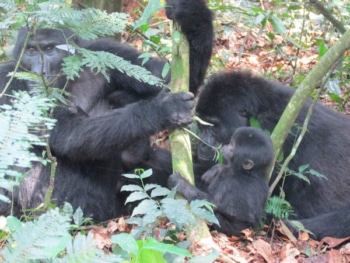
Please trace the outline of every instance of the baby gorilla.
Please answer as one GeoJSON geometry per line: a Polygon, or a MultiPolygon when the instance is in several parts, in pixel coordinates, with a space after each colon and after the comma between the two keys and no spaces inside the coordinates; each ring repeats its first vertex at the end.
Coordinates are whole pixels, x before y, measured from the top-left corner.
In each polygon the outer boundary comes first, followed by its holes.
{"type": "Polygon", "coordinates": [[[177,191],[190,201],[197,199],[205,199],[216,205],[215,214],[221,226],[215,229],[228,235],[232,235],[239,236],[242,230],[251,227],[255,227],[262,217],[267,199],[268,195],[268,185],[265,176],[267,170],[273,159],[273,146],[269,136],[262,131],[251,127],[239,127],[232,136],[229,144],[222,147],[221,151],[224,158],[224,163],[215,165],[203,175],[201,179],[208,184],[207,189],[202,191],[190,184],[177,173],[170,176],[168,184],[171,188],[177,186],[177,191]]]}

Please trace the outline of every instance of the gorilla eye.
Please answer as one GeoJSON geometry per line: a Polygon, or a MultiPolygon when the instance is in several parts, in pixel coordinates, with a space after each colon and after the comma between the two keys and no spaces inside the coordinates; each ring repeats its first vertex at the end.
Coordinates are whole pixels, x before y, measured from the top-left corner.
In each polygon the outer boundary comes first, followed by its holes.
{"type": "Polygon", "coordinates": [[[250,170],[254,167],[254,163],[253,161],[248,159],[249,160],[245,160],[242,164],[242,168],[245,170],[250,170]]]}
{"type": "Polygon", "coordinates": [[[29,47],[28,46],[27,51],[29,54],[33,54],[36,53],[36,48],[34,47],[29,47]]]}
{"type": "Polygon", "coordinates": [[[44,51],[49,53],[53,52],[54,48],[54,46],[50,45],[48,46],[46,46],[44,50],[44,51]]]}
{"type": "Polygon", "coordinates": [[[240,110],[239,113],[242,117],[247,118],[249,117],[249,115],[247,111],[245,110],[240,110]]]}

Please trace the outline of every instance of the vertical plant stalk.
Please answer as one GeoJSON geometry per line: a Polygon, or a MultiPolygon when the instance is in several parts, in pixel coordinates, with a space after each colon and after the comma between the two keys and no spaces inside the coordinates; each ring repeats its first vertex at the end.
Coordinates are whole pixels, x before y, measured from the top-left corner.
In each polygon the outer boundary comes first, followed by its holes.
{"type": "MultiPolygon", "coordinates": [[[[350,30],[348,30],[337,42],[334,46],[332,46],[309,73],[297,89],[289,102],[280,119],[273,131],[271,138],[273,142],[275,154],[274,157],[274,164],[276,162],[285,140],[289,133],[291,128],[309,96],[314,89],[315,89],[322,79],[333,66],[343,55],[350,47],[350,30]]],[[[273,169],[272,166],[267,179],[270,180],[273,169]]]]}
{"type": "Polygon", "coordinates": [[[45,194],[44,200],[44,204],[43,208],[44,210],[48,210],[50,208],[52,196],[54,188],[54,183],[56,172],[57,165],[57,161],[56,157],[53,156],[51,150],[49,146],[49,141],[47,138],[46,143],[46,149],[48,157],[51,163],[50,176],[49,185],[47,190],[45,194]]]}
{"type": "MultiPolygon", "coordinates": [[[[170,83],[172,92],[187,92],[189,89],[189,45],[185,36],[181,33],[178,25],[174,22],[174,28],[172,46],[173,44],[172,51],[171,76],[171,83],[170,83]]],[[[191,147],[189,135],[184,129],[175,129],[170,134],[170,139],[172,155],[172,159],[173,171],[178,171],[186,180],[192,184],[194,184],[194,178],[192,160],[191,147]]]]}
{"type": "MultiPolygon", "coordinates": [[[[189,45],[186,37],[182,34],[179,26],[174,22],[172,38],[172,52],[171,75],[171,86],[172,92],[185,92],[189,91],[189,45]]],[[[173,171],[178,171],[184,179],[185,179],[194,186],[194,179],[191,146],[189,135],[184,129],[175,129],[170,134],[170,141],[172,156],[173,171]]],[[[197,225],[186,230],[187,238],[192,244],[198,243],[199,241],[207,238],[211,238],[211,236],[207,226],[204,220],[200,219],[197,225]]]]}

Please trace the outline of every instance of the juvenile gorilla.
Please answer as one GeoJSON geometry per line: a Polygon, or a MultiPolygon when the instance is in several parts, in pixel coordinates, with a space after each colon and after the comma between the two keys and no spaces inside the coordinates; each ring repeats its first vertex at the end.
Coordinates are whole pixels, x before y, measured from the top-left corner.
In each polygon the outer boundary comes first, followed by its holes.
{"type": "Polygon", "coordinates": [[[228,235],[234,235],[239,236],[242,230],[251,227],[255,227],[262,217],[269,190],[265,175],[267,170],[273,159],[273,148],[271,140],[263,131],[250,127],[242,127],[237,129],[233,135],[229,144],[222,147],[221,151],[223,155],[225,164],[218,164],[214,166],[204,174],[201,179],[208,184],[207,190],[202,191],[190,184],[177,173],[171,175],[168,181],[169,188],[177,186],[177,191],[190,201],[196,199],[205,199],[216,205],[215,214],[220,223],[220,227],[215,227],[220,231],[228,235]]]}
{"type": "MultiPolygon", "coordinates": [[[[350,173],[350,160],[349,156],[350,142],[350,121],[349,117],[325,107],[321,103],[317,103],[315,107],[308,126],[308,130],[295,156],[288,167],[296,172],[301,165],[309,164],[311,168],[326,176],[327,180],[307,174],[310,184],[294,176],[290,176],[286,178],[284,189],[286,198],[291,204],[294,209],[295,214],[294,218],[299,220],[320,239],[325,236],[341,237],[350,236],[350,173]]],[[[232,134],[239,126],[249,126],[251,117],[255,118],[259,123],[262,129],[272,131],[277,123],[283,111],[294,92],[291,88],[282,85],[262,78],[253,76],[246,72],[227,72],[215,76],[210,79],[200,95],[196,111],[200,118],[215,125],[213,126],[201,126],[201,138],[212,145],[227,144],[232,134]]],[[[294,126],[283,147],[284,157],[289,154],[295,141],[297,130],[294,126]]],[[[197,148],[199,159],[206,160],[212,158],[213,152],[203,144],[199,144],[197,148]]],[[[311,103],[310,99],[304,107],[296,121],[299,126],[301,126],[311,103]]]]}
{"type": "MultiPolygon", "coordinates": [[[[64,105],[59,106],[53,111],[57,122],[49,137],[49,145],[53,154],[57,159],[57,166],[54,184],[53,200],[58,206],[68,201],[74,208],[81,207],[85,215],[97,221],[103,221],[126,213],[123,200],[117,194],[121,174],[141,163],[145,163],[150,166],[158,164],[155,168],[163,174],[171,175],[171,162],[162,163],[168,155],[164,156],[163,152],[146,146],[140,154],[133,159],[129,153],[134,151],[135,143],[143,147],[149,141],[149,136],[166,128],[171,129],[189,124],[192,120],[191,110],[194,108],[193,93],[170,94],[158,87],[143,83],[117,70],[110,70],[110,83],[101,74],[96,75],[86,67],[80,76],[66,85],[66,78],[62,75],[61,68],[62,60],[70,54],[58,46],[65,45],[77,45],[88,49],[113,53],[136,65],[141,65],[140,52],[130,47],[109,39],[99,39],[95,41],[84,41],[75,36],[69,29],[38,29],[31,33],[26,46],[23,46],[30,30],[23,28],[19,33],[13,53],[13,60],[0,66],[0,90],[2,91],[9,80],[8,73],[14,71],[16,63],[20,57],[21,49],[26,48],[21,61],[21,71],[29,71],[45,77],[46,82],[52,86],[65,89],[70,93],[68,106],[64,105]],[[120,105],[116,100],[118,96],[124,104],[120,105]],[[119,96],[125,96],[125,100],[119,96]]],[[[190,89],[194,94],[202,83],[210,59],[213,41],[212,15],[203,0],[169,0],[166,12],[169,18],[175,19],[180,25],[190,44],[190,89]]],[[[14,203],[15,213],[17,216],[22,208],[34,208],[42,202],[50,181],[50,165],[44,166],[35,162],[29,174],[22,182],[20,186],[14,193],[14,203]]],[[[156,76],[160,76],[165,62],[152,57],[144,66],[156,76]]],[[[14,79],[6,93],[10,95],[13,90],[29,90],[30,86],[27,82],[14,79]]],[[[10,210],[9,205],[1,202],[0,207],[0,214],[8,214],[10,210]]],[[[0,104],[10,103],[11,96],[3,96],[0,100],[0,104]]],[[[33,151],[40,156],[43,149],[36,146],[33,151]]],[[[166,182],[167,178],[160,179],[166,182]]],[[[165,82],[171,77],[167,76],[165,82]]]]}

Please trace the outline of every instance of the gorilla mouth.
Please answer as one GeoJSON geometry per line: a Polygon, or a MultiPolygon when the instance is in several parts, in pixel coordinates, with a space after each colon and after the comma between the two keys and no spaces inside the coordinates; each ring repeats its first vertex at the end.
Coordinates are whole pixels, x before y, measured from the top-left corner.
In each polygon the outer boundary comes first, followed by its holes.
{"type": "Polygon", "coordinates": [[[214,160],[216,155],[216,151],[211,147],[207,145],[204,143],[200,142],[197,149],[197,155],[200,160],[207,161],[212,161],[214,160]]]}

